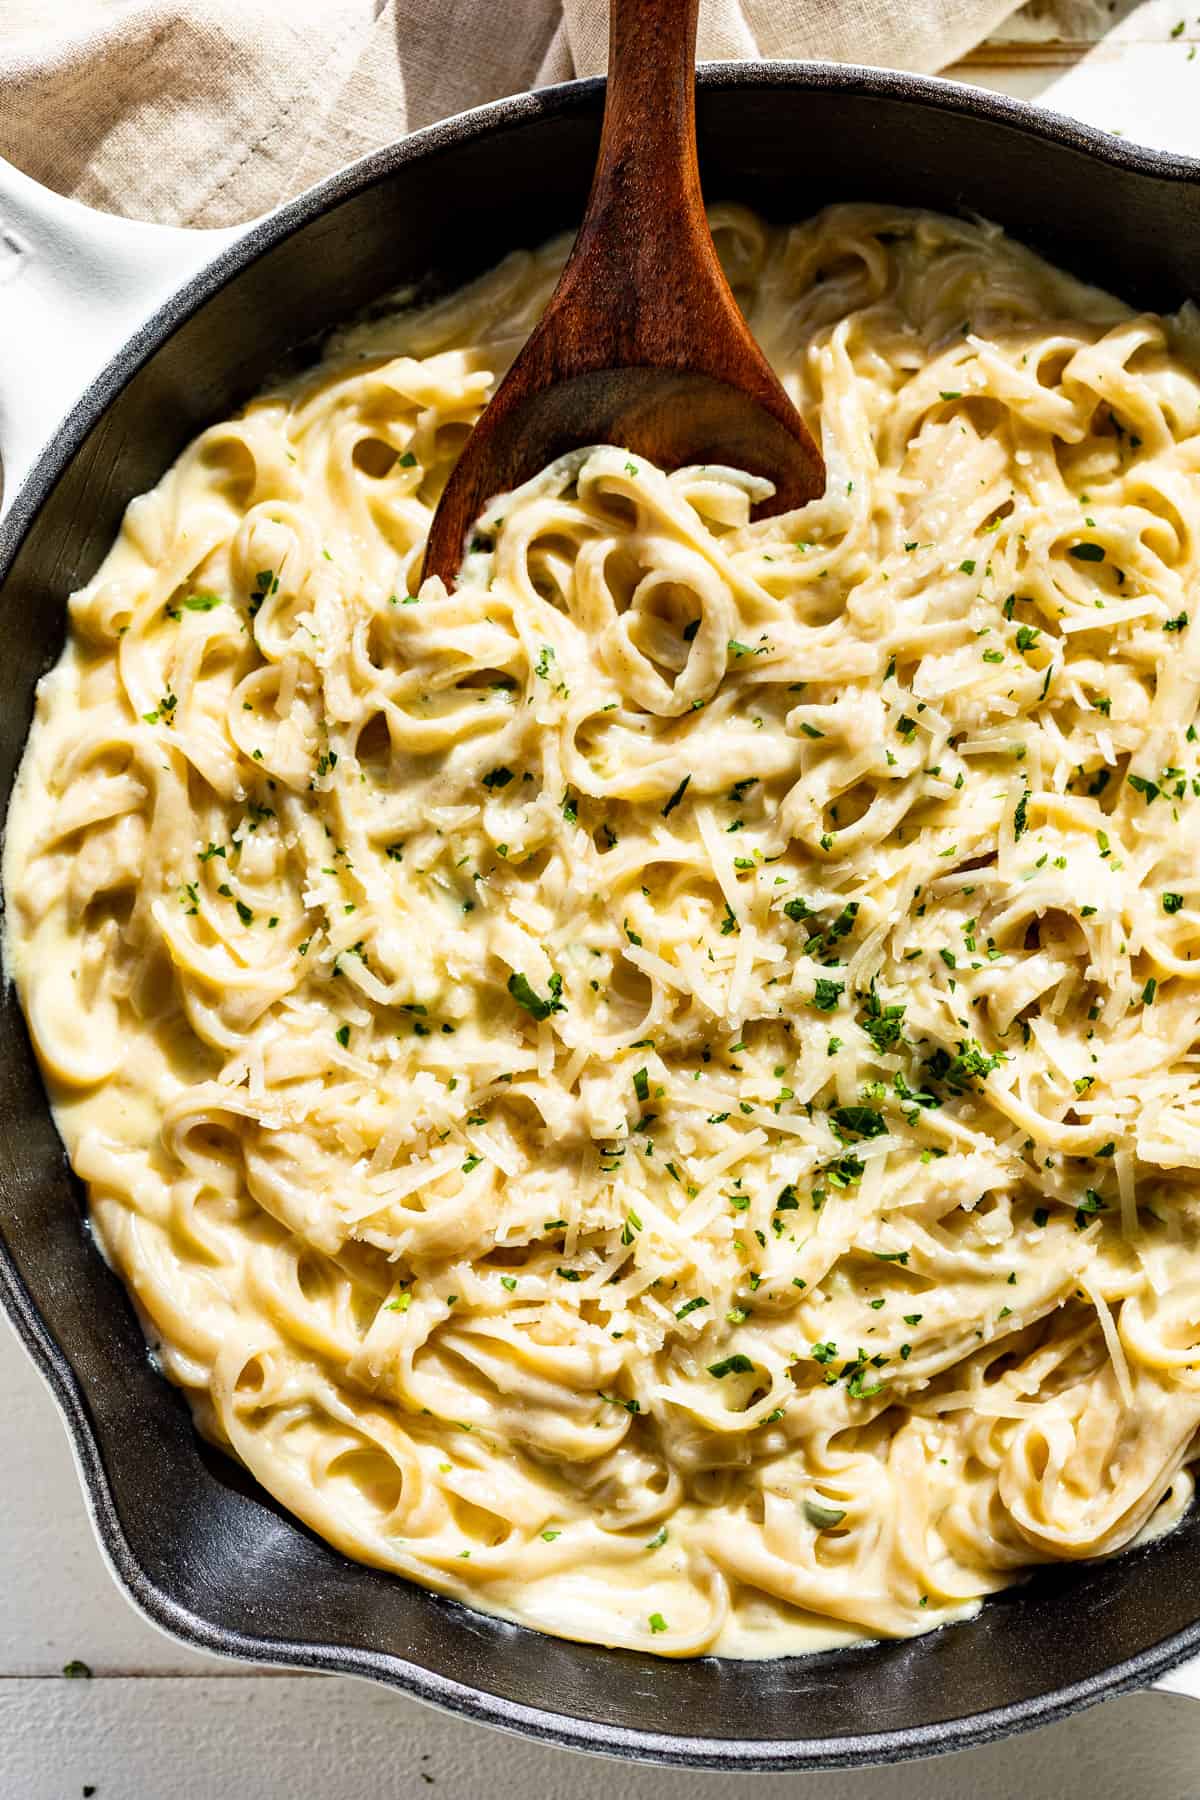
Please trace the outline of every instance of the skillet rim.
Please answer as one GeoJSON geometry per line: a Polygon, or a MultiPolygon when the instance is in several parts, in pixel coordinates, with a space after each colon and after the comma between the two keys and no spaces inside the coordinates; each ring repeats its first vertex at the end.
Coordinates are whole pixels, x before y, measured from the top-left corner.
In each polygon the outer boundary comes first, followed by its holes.
{"type": "MultiPolygon", "coordinates": [[[[1147,1686],[1200,1650],[1200,1620],[1099,1673],[1048,1693],[948,1720],[838,1737],[788,1739],[712,1738],[639,1730],[517,1703],[440,1675],[395,1654],[311,1641],[274,1642],[218,1625],[171,1598],[143,1569],[121,1525],[82,1389],[47,1320],[34,1305],[4,1240],[0,1236],[0,1303],[55,1400],[66,1429],[92,1524],[108,1567],[128,1599],[161,1631],[204,1651],[254,1663],[373,1679],[438,1709],[544,1743],[645,1763],[729,1771],[838,1768],[914,1759],[961,1749],[1055,1722],[1094,1703],[1147,1686]]],[[[186,283],[139,327],[76,402],[42,450],[0,525],[0,588],[42,504],[88,435],[123,388],[176,329],[264,251],[410,161],[511,125],[568,111],[603,91],[603,77],[591,77],[496,100],[423,128],[354,162],[257,221],[186,283]]],[[[1200,159],[1134,144],[1049,109],[949,80],[852,64],[776,60],[702,63],[697,75],[699,88],[779,88],[842,92],[900,100],[922,109],[979,118],[1077,151],[1105,167],[1200,187],[1200,159]]]]}

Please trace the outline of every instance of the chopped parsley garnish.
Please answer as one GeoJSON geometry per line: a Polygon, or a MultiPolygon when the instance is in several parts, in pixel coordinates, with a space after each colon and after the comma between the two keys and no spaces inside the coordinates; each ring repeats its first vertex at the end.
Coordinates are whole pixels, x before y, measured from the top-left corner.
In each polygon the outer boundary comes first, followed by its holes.
{"type": "Polygon", "coordinates": [[[1163,912],[1170,915],[1180,911],[1184,903],[1184,898],[1181,894],[1167,891],[1162,894],[1161,901],[1163,912]]]}
{"type": "Polygon", "coordinates": [[[537,677],[554,683],[552,692],[565,698],[570,692],[563,680],[555,678],[556,666],[556,653],[551,645],[543,644],[538,662],[534,672],[537,677]]]}
{"type": "Polygon", "coordinates": [[[667,817],[682,800],[690,783],[691,778],[689,774],[684,776],[661,809],[662,816],[667,817]]]}
{"type": "Polygon", "coordinates": [[[847,1133],[860,1138],[872,1138],[885,1134],[888,1128],[882,1113],[876,1108],[860,1105],[835,1107],[828,1115],[838,1133],[847,1133]]]}
{"type": "Polygon", "coordinates": [[[1082,562],[1098,563],[1104,561],[1106,553],[1104,547],[1094,542],[1081,542],[1070,547],[1068,553],[1073,558],[1082,562]]]}
{"type": "Polygon", "coordinates": [[[1100,1211],[1105,1209],[1105,1200],[1094,1189],[1088,1188],[1076,1209],[1075,1220],[1076,1229],[1081,1230],[1086,1228],[1100,1211]]]}
{"type": "Polygon", "coordinates": [[[837,1509],[812,1500],[804,1500],[803,1508],[806,1519],[816,1530],[825,1530],[836,1526],[842,1522],[846,1516],[846,1509],[837,1509]]]}
{"type": "Polygon", "coordinates": [[[166,726],[174,726],[174,714],[178,704],[178,697],[168,688],[167,692],[160,698],[156,709],[142,715],[146,723],[155,724],[161,720],[166,726]]]}
{"type": "Polygon", "coordinates": [[[633,1084],[636,1096],[639,1102],[644,1103],[649,1100],[649,1085],[647,1068],[643,1067],[635,1072],[633,1076],[633,1084]]]}
{"type": "Polygon", "coordinates": [[[349,1024],[344,1024],[337,1029],[335,1035],[336,1039],[342,1047],[348,1046],[350,1034],[350,1028],[349,1024]]]}
{"type": "Polygon", "coordinates": [[[845,988],[845,984],[824,978],[817,978],[810,1005],[818,1011],[831,1012],[836,1009],[845,988]]]}
{"type": "Polygon", "coordinates": [[[508,767],[500,766],[492,770],[481,778],[484,787],[490,790],[504,789],[514,778],[513,773],[508,767]]]}
{"type": "Polygon", "coordinates": [[[635,1399],[627,1399],[621,1396],[607,1393],[602,1391],[597,1394],[599,1399],[608,1404],[617,1406],[627,1411],[631,1416],[639,1414],[641,1410],[640,1403],[635,1399]]]}
{"type": "Polygon", "coordinates": [[[1019,841],[1027,828],[1027,812],[1031,792],[1030,788],[1025,788],[1017,804],[1014,814],[1014,841],[1019,841]]]}
{"type": "Polygon", "coordinates": [[[839,939],[847,935],[851,931],[860,908],[858,902],[849,902],[844,907],[831,926],[827,935],[831,941],[839,939]]]}
{"type": "Polygon", "coordinates": [[[1001,1065],[1005,1059],[1002,1053],[988,1055],[974,1039],[959,1040],[956,1053],[952,1058],[944,1049],[938,1049],[925,1065],[927,1074],[935,1081],[944,1082],[953,1092],[963,1092],[975,1079],[983,1079],[1001,1065]]]}
{"type": "Polygon", "coordinates": [[[278,591],[279,582],[272,569],[260,571],[255,575],[253,588],[248,607],[250,619],[255,618],[265,599],[278,591]]]}
{"type": "Polygon", "coordinates": [[[864,999],[863,1009],[857,1016],[857,1023],[881,1054],[893,1048],[900,1039],[901,1027],[905,1012],[905,1004],[883,1005],[879,999],[872,979],[871,987],[864,999]]]}
{"type": "Polygon", "coordinates": [[[740,1351],[708,1366],[708,1372],[716,1378],[721,1379],[730,1374],[737,1373],[750,1373],[755,1368],[752,1360],[740,1351]]]}
{"type": "Polygon", "coordinates": [[[556,972],[550,975],[548,986],[549,991],[548,998],[542,999],[533,988],[524,974],[515,972],[508,979],[507,990],[513,999],[540,1022],[555,1013],[565,1011],[566,1007],[561,998],[563,984],[561,975],[556,972]]]}

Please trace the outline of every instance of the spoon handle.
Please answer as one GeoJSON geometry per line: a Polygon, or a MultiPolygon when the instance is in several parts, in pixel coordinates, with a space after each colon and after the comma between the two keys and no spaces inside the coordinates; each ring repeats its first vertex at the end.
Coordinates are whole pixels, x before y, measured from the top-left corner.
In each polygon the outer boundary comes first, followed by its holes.
{"type": "Polygon", "coordinates": [[[568,302],[573,315],[592,314],[596,341],[620,352],[616,360],[665,367],[689,367],[695,360],[698,291],[725,288],[704,213],[696,149],[694,61],[700,0],[611,0],[608,76],[601,144],[585,215],[556,300],[568,302]]]}
{"type": "Polygon", "coordinates": [[[652,242],[651,232],[671,234],[702,205],[697,157],[695,111],[695,51],[700,0],[611,0],[607,91],[601,143],[588,211],[615,205],[625,208],[624,231],[635,245],[652,242]]]}

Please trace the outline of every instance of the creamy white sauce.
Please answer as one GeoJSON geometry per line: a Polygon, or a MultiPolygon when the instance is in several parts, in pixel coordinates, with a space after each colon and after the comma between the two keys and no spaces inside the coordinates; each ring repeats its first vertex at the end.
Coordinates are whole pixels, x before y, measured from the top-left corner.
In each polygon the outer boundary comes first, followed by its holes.
{"type": "Polygon", "coordinates": [[[427,522],[459,445],[552,289],[565,245],[515,257],[456,298],[344,333],[318,368],[201,436],[128,517],[96,577],[71,600],[71,638],[40,699],[7,830],[8,952],[72,1164],[88,1186],[95,1227],[200,1424],[304,1520],[349,1554],[556,1634],[677,1654],[769,1655],[942,1624],[1044,1559],[1104,1555],[1175,1523],[1190,1499],[1200,1321],[1196,754],[1200,421],[1194,318],[1137,316],[983,227],[890,208],[845,207],[788,231],[721,209],[716,234],[753,328],[825,445],[828,493],[796,515],[750,524],[758,483],[725,468],[664,473],[612,446],[569,459],[487,511],[455,595],[418,582],[427,522]]]}

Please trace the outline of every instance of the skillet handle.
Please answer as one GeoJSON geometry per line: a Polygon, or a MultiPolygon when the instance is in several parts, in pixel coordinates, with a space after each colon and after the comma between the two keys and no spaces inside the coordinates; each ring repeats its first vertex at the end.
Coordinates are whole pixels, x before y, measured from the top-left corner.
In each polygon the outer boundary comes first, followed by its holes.
{"type": "Polygon", "coordinates": [[[211,261],[245,230],[188,230],[140,223],[101,213],[51,192],[0,159],[0,518],[12,503],[54,429],[119,349],[177,288],[211,261]]]}

